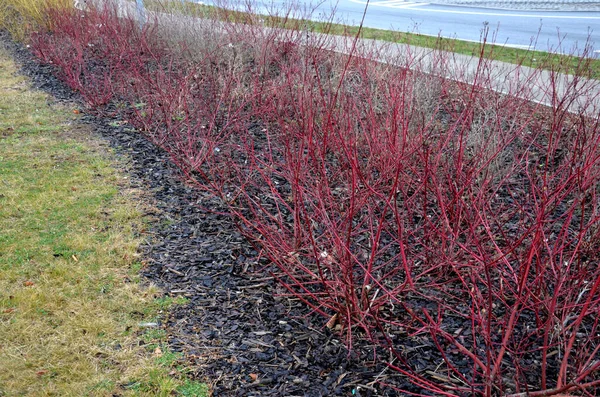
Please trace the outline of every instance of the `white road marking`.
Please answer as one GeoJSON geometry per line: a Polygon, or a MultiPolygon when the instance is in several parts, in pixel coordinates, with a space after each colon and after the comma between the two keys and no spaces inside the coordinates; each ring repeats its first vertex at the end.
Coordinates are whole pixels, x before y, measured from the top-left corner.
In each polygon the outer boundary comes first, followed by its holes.
{"type": "Polygon", "coordinates": [[[532,46],[530,45],[522,45],[516,44],[504,43],[500,42],[502,43],[491,43],[491,45],[493,45],[503,47],[509,47],[519,49],[528,50],[532,50],[532,46]]]}
{"type": "Polygon", "coordinates": [[[377,5],[382,6],[392,4],[396,4],[400,3],[407,4],[413,4],[415,3],[404,1],[406,0],[389,0],[385,1],[382,1],[370,2],[370,5],[377,5]]]}
{"type": "MultiPolygon", "coordinates": [[[[526,45],[514,44],[503,42],[486,42],[486,45],[492,45],[502,47],[508,47],[527,50],[535,50],[532,45],[526,45]]],[[[476,43],[481,43],[481,41],[477,40],[473,40],[461,39],[459,40],[464,41],[476,43]]],[[[447,38],[454,38],[456,37],[450,36],[447,38]]]]}
{"type": "Polygon", "coordinates": [[[373,6],[380,6],[392,8],[408,8],[421,6],[430,4],[428,3],[412,2],[404,0],[386,0],[388,1],[384,1],[372,2],[368,5],[373,6]]]}
{"type": "MultiPolygon", "coordinates": [[[[431,8],[420,8],[419,11],[426,12],[439,13],[458,14],[469,15],[492,16],[517,17],[525,18],[548,19],[553,19],[596,20],[600,20],[600,16],[584,16],[562,15],[531,14],[514,14],[510,13],[488,12],[465,11],[453,10],[446,10],[431,8]]],[[[367,1],[361,0],[349,0],[349,1],[365,5],[367,1]]],[[[415,3],[414,4],[425,5],[428,3],[415,3]]],[[[379,5],[376,3],[369,3],[369,5],[379,5]]],[[[386,6],[390,8],[397,8],[393,6],[386,6]]],[[[410,8],[408,7],[400,7],[403,8],[410,8]]]]}
{"type": "Polygon", "coordinates": [[[387,7],[399,9],[401,8],[404,9],[422,6],[429,5],[429,3],[413,3],[409,4],[403,5],[400,4],[396,5],[391,5],[387,7]]]}

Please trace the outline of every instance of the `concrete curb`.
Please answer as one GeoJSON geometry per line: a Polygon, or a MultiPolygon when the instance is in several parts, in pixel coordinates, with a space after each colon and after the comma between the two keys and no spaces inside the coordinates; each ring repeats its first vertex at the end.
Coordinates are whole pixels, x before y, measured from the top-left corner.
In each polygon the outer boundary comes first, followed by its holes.
{"type": "Polygon", "coordinates": [[[550,1],[520,0],[490,0],[436,0],[429,3],[444,6],[453,6],[474,7],[487,9],[506,10],[531,11],[550,11],[587,12],[596,12],[600,11],[600,2],[592,0],[554,0],[550,1]]]}

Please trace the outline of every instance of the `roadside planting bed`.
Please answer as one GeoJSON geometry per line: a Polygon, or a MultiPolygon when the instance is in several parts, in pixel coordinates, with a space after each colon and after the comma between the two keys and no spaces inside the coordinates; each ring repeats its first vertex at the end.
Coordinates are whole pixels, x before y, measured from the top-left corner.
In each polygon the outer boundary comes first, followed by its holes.
{"type": "MultiPolygon", "coordinates": [[[[371,361],[383,363],[397,375],[389,382],[375,375],[369,390],[422,395],[596,395],[600,385],[600,269],[598,265],[600,246],[600,128],[591,103],[572,114],[566,110],[595,82],[574,78],[563,95],[552,95],[551,107],[529,103],[526,85],[516,80],[507,94],[493,93],[490,61],[481,58],[472,85],[443,79],[450,55],[437,52],[434,74],[410,69],[415,59],[398,59],[392,65],[371,61],[380,57],[374,48],[365,58],[331,52],[327,36],[308,36],[300,30],[265,29],[258,23],[211,23],[176,40],[151,22],[141,30],[136,20],[118,17],[113,7],[50,12],[52,31],[39,31],[30,38],[31,51],[84,99],[90,111],[133,127],[165,152],[196,191],[214,206],[206,210],[229,216],[265,262],[254,269],[276,278],[289,298],[303,305],[317,332],[339,334],[350,351],[372,349],[371,361]]],[[[559,76],[553,74],[546,87],[549,93],[558,92],[559,76]]]]}

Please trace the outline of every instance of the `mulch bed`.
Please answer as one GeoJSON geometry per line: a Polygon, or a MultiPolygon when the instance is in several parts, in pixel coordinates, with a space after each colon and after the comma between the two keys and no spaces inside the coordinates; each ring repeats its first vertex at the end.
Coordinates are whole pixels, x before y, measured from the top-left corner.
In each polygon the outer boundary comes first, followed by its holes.
{"type": "MultiPolygon", "coordinates": [[[[164,320],[171,350],[184,353],[186,364],[192,368],[192,375],[209,383],[215,396],[393,396],[399,393],[381,386],[380,382],[407,387],[400,375],[387,369],[380,354],[376,360],[374,348],[367,343],[355,344],[350,354],[338,336],[325,327],[325,320],[312,314],[297,300],[284,296],[284,291],[270,275],[268,265],[238,231],[233,221],[223,213],[218,200],[208,193],[203,193],[186,184],[182,175],[170,161],[166,153],[149,142],[140,134],[110,119],[84,114],[81,119],[110,144],[128,165],[127,170],[134,185],[143,188],[159,210],[154,215],[148,241],[141,247],[147,266],[142,272],[148,280],[159,285],[170,296],[182,295],[189,299],[189,303],[174,308],[164,320]]],[[[23,73],[32,79],[36,87],[49,93],[60,101],[78,101],[77,95],[53,76],[51,67],[39,64],[24,47],[12,42],[5,33],[0,32],[0,39],[20,63],[23,73]]],[[[423,350],[419,354],[421,366],[435,368],[434,357],[423,350]]]]}

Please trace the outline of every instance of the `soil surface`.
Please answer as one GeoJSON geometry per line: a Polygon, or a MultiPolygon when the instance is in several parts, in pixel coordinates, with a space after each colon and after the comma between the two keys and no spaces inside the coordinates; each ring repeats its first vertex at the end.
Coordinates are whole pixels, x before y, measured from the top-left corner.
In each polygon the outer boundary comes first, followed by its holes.
{"type": "MultiPolygon", "coordinates": [[[[97,135],[108,141],[125,163],[133,185],[144,189],[157,211],[151,215],[153,220],[148,240],[141,249],[148,267],[142,271],[148,280],[161,286],[167,295],[187,297],[190,303],[174,308],[164,320],[171,350],[184,353],[186,364],[192,368],[192,375],[209,383],[215,396],[394,396],[399,394],[382,383],[409,388],[399,374],[387,369],[381,356],[369,344],[355,344],[350,354],[339,336],[325,327],[326,320],[310,313],[299,301],[285,296],[285,292],[270,275],[268,265],[238,231],[233,221],[223,212],[218,200],[212,194],[200,192],[186,183],[182,175],[170,161],[168,154],[149,142],[140,134],[113,118],[102,117],[83,111],[81,122],[90,125],[97,135]]],[[[0,39],[20,64],[23,73],[32,79],[34,86],[51,94],[56,100],[80,103],[77,95],[52,75],[52,67],[39,64],[26,48],[12,42],[5,33],[0,32],[0,39]]],[[[435,368],[434,360],[427,362],[428,354],[419,354],[423,366],[435,368]]]]}

